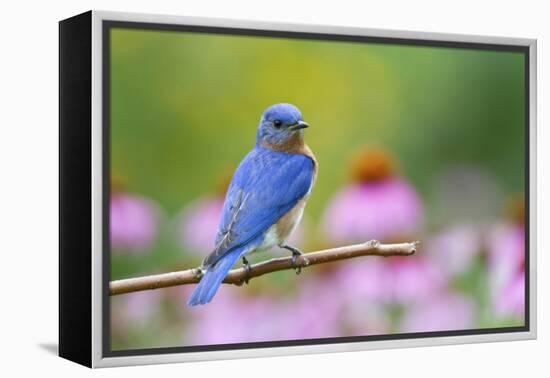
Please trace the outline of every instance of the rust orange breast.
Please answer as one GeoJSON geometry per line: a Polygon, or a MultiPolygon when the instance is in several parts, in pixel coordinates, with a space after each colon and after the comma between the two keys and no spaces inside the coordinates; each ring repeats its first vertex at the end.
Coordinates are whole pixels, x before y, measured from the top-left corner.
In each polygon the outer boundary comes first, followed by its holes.
{"type": "Polygon", "coordinates": [[[274,225],[272,229],[275,232],[278,239],[284,241],[293,231],[301,220],[307,200],[315,183],[318,171],[318,163],[310,147],[304,143],[302,135],[296,133],[296,136],[281,144],[270,144],[265,142],[261,142],[262,146],[278,151],[294,154],[302,154],[310,158],[313,163],[313,171],[312,180],[309,191],[298,201],[296,205],[278,220],[274,225]]]}
{"type": "Polygon", "coordinates": [[[306,144],[302,144],[301,148],[285,152],[298,153],[310,157],[313,163],[313,171],[312,180],[309,191],[299,200],[295,206],[276,222],[275,227],[276,232],[279,239],[284,241],[294,230],[300,222],[307,202],[316,180],[318,169],[318,163],[311,149],[306,144]]]}

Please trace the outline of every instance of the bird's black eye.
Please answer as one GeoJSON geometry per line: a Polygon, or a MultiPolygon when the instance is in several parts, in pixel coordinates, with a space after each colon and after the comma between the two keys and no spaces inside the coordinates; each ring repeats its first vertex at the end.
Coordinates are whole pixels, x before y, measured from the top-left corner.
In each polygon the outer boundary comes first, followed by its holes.
{"type": "Polygon", "coordinates": [[[279,120],[274,120],[273,123],[276,128],[280,128],[282,126],[282,122],[279,120]]]}

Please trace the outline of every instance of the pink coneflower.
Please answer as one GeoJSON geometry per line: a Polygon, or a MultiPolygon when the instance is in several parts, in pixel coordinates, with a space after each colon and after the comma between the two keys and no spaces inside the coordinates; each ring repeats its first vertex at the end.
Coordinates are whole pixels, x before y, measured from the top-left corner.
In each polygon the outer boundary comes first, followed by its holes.
{"type": "Polygon", "coordinates": [[[389,289],[383,291],[385,298],[388,303],[397,303],[407,305],[416,301],[421,301],[436,295],[445,290],[447,283],[446,276],[429,260],[420,256],[415,256],[411,257],[397,257],[385,263],[385,278],[389,289]]]}
{"type": "Polygon", "coordinates": [[[211,344],[300,339],[334,337],[339,335],[340,318],[342,314],[341,299],[328,282],[313,278],[309,278],[301,283],[299,293],[293,294],[252,296],[242,295],[242,289],[226,285],[221,288],[214,301],[207,306],[192,309],[189,313],[192,317],[186,338],[186,343],[199,344],[211,344]]]}
{"type": "Polygon", "coordinates": [[[505,316],[510,315],[518,317],[523,317],[525,308],[525,272],[520,272],[513,276],[510,281],[506,283],[498,293],[497,291],[495,298],[493,299],[494,309],[495,313],[500,316],[505,316]]]}
{"type": "Polygon", "coordinates": [[[158,312],[163,293],[161,290],[154,290],[150,291],[144,291],[126,294],[120,296],[112,297],[111,304],[111,325],[114,332],[126,333],[130,329],[146,329],[150,324],[154,315],[158,312]]]}
{"type": "Polygon", "coordinates": [[[519,225],[508,223],[496,224],[488,235],[488,256],[491,275],[491,280],[493,287],[502,287],[517,273],[523,271],[524,259],[524,245],[525,241],[524,234],[524,228],[519,225]]]}
{"type": "Polygon", "coordinates": [[[223,207],[225,196],[232,177],[233,167],[227,167],[220,172],[213,183],[211,193],[205,195],[192,201],[184,206],[177,218],[177,226],[178,237],[182,247],[192,252],[195,252],[203,256],[208,255],[214,248],[216,233],[223,207]]]}
{"type": "Polygon", "coordinates": [[[396,304],[406,305],[419,300],[423,300],[437,294],[445,289],[447,281],[445,277],[439,269],[428,260],[420,256],[411,257],[393,257],[383,261],[378,258],[369,258],[341,263],[335,270],[333,274],[334,284],[340,289],[340,295],[350,301],[360,301],[364,303],[383,304],[389,305],[396,304]]]}
{"type": "Polygon", "coordinates": [[[110,206],[110,230],[111,246],[115,251],[138,252],[143,251],[151,247],[158,234],[158,225],[160,218],[160,211],[158,205],[150,199],[138,195],[120,192],[116,192],[111,195],[110,206]]]}
{"type": "Polygon", "coordinates": [[[359,151],[354,157],[351,164],[353,181],[338,191],[330,201],[323,218],[323,227],[326,234],[332,243],[339,244],[365,241],[369,239],[387,240],[400,235],[409,235],[419,228],[423,217],[423,208],[421,200],[413,186],[394,172],[389,156],[384,151],[377,149],[359,151]]]}
{"type": "MultiPolygon", "coordinates": [[[[380,149],[361,150],[354,157],[351,164],[353,181],[335,194],[324,215],[323,227],[327,236],[332,244],[346,244],[376,239],[384,241],[408,238],[417,238],[415,234],[422,222],[423,216],[423,206],[420,198],[413,186],[396,174],[388,155],[380,149]]],[[[426,259],[419,255],[405,258],[391,258],[383,260],[369,258],[341,263],[334,273],[342,287],[342,295],[348,295],[362,301],[369,300],[382,301],[386,303],[404,303],[431,295],[441,289],[444,283],[441,273],[426,259]]]]}
{"type": "Polygon", "coordinates": [[[377,335],[391,333],[391,319],[383,305],[379,303],[375,302],[352,301],[347,303],[342,309],[342,329],[343,335],[356,336],[377,335]]]}
{"type": "Polygon", "coordinates": [[[185,207],[179,221],[180,241],[185,248],[205,256],[213,250],[218,225],[223,206],[224,197],[208,196],[195,200],[185,207]]]}
{"type": "Polygon", "coordinates": [[[275,326],[273,319],[278,309],[270,298],[266,296],[260,298],[241,296],[238,288],[226,287],[222,286],[214,301],[207,306],[191,309],[192,322],[186,334],[186,344],[201,345],[248,342],[272,340],[277,337],[273,330],[275,326]]]}
{"type": "Polygon", "coordinates": [[[360,335],[381,334],[389,332],[390,328],[390,318],[385,312],[385,294],[391,289],[387,286],[388,282],[386,274],[385,263],[378,259],[371,259],[367,261],[358,260],[340,264],[326,278],[321,281],[323,285],[322,289],[326,294],[326,298],[334,307],[339,309],[341,333],[354,336],[360,335]]]}
{"type": "Polygon", "coordinates": [[[488,242],[489,281],[493,308],[496,314],[501,317],[513,316],[518,317],[523,317],[525,300],[525,235],[523,201],[522,197],[516,205],[513,215],[509,221],[494,226],[489,235],[488,242]]]}
{"type": "Polygon", "coordinates": [[[426,298],[426,300],[417,302],[413,306],[409,307],[400,323],[399,330],[402,332],[422,332],[469,329],[474,323],[476,313],[475,306],[469,298],[451,293],[442,293],[441,295],[433,298],[426,298]]]}
{"type": "Polygon", "coordinates": [[[463,273],[470,267],[474,260],[480,253],[482,249],[482,243],[480,229],[468,224],[463,224],[450,227],[440,232],[428,240],[423,249],[427,257],[443,272],[447,275],[453,275],[463,273]]]}
{"type": "Polygon", "coordinates": [[[276,337],[281,340],[321,338],[335,337],[340,335],[340,331],[342,311],[342,299],[336,287],[332,284],[331,280],[324,277],[312,276],[300,283],[300,290],[291,298],[287,297],[280,301],[278,313],[274,320],[277,324],[276,337]]]}
{"type": "Polygon", "coordinates": [[[348,298],[347,301],[358,300],[364,302],[369,302],[380,301],[388,296],[384,294],[391,289],[387,286],[386,262],[376,258],[370,258],[366,257],[363,261],[359,259],[340,263],[336,266],[331,278],[334,286],[338,288],[341,296],[348,298]]]}

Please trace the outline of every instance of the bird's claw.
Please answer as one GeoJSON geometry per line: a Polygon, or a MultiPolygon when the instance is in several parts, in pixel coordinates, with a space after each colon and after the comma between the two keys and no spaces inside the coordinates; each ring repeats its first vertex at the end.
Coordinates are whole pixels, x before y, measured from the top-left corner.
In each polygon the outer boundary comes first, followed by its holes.
{"type": "Polygon", "coordinates": [[[280,247],[291,251],[292,252],[291,265],[292,267],[295,271],[298,276],[301,272],[303,267],[309,265],[309,260],[305,257],[304,257],[302,252],[296,248],[286,245],[281,245],[280,247]],[[302,256],[302,263],[298,266],[297,261],[298,256],[302,256]]]}
{"type": "Polygon", "coordinates": [[[299,254],[293,253],[291,259],[292,267],[295,271],[296,275],[297,275],[301,274],[302,266],[298,266],[297,261],[296,261],[298,256],[301,256],[301,254],[299,254]]]}
{"type": "Polygon", "coordinates": [[[202,267],[204,266],[200,266],[196,268],[193,273],[194,273],[195,277],[196,278],[200,280],[203,276],[206,271],[206,268],[202,267]]]}
{"type": "Polygon", "coordinates": [[[248,285],[251,274],[251,268],[250,264],[246,258],[244,256],[242,259],[243,263],[243,267],[245,271],[245,276],[244,280],[243,280],[246,285],[247,283],[248,285]]]}

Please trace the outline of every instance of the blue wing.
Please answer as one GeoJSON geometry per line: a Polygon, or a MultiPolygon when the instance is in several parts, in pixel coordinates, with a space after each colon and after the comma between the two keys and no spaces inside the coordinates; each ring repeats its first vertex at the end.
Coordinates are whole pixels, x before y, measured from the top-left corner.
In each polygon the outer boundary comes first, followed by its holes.
{"type": "Polygon", "coordinates": [[[219,259],[235,249],[243,246],[256,239],[265,232],[285,214],[295,206],[297,202],[309,192],[312,184],[314,166],[312,159],[304,155],[274,151],[257,145],[242,161],[235,173],[227,193],[217,234],[215,249],[204,261],[205,267],[216,263],[219,259]]]}

